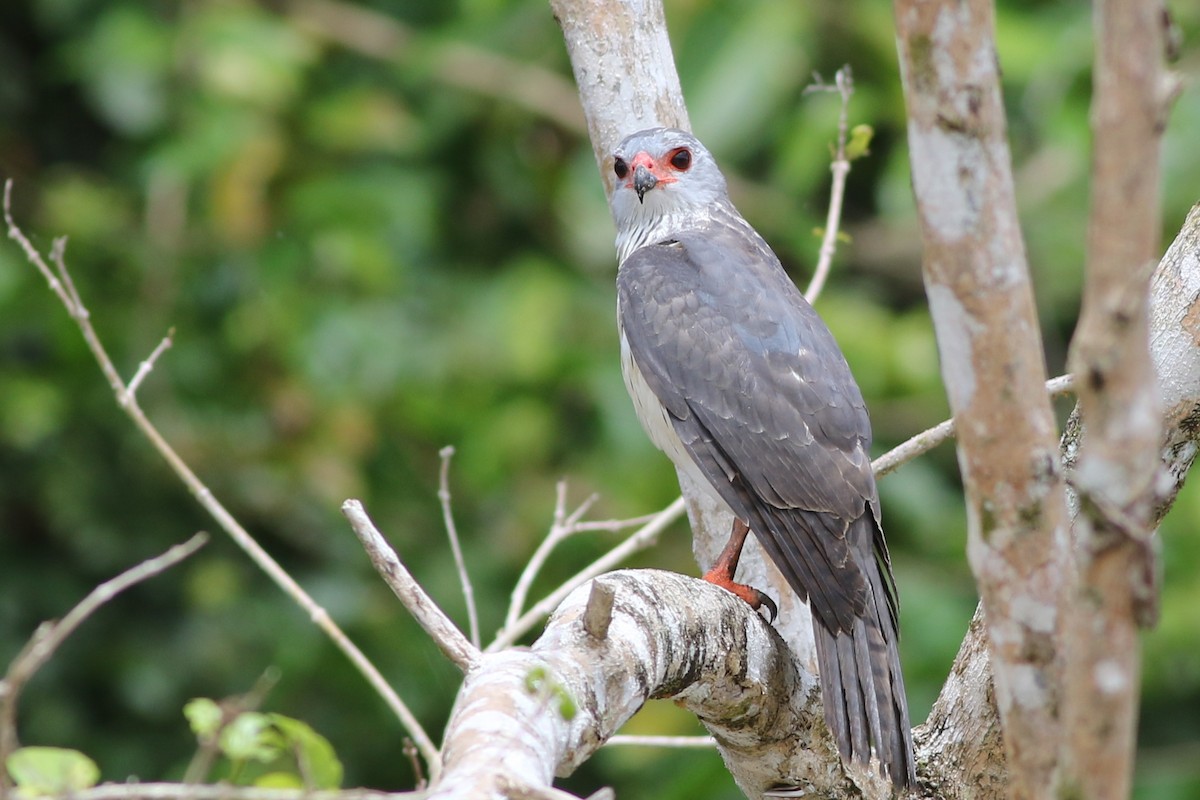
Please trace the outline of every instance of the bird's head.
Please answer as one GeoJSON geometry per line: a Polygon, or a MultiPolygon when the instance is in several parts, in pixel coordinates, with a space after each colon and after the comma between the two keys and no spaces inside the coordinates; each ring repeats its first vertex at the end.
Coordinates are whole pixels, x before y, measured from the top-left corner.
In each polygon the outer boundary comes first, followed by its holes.
{"type": "Polygon", "coordinates": [[[674,128],[652,128],[635,133],[625,138],[613,153],[612,167],[616,182],[612,204],[614,216],[619,230],[667,217],[703,213],[715,203],[727,198],[726,182],[709,151],[690,133],[674,128]]]}

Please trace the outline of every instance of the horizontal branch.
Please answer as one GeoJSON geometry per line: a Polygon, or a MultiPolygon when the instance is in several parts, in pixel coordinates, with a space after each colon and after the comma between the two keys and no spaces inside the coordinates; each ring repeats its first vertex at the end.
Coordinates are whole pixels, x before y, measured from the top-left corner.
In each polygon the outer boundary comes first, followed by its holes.
{"type": "Polygon", "coordinates": [[[391,793],[364,789],[326,790],[317,791],[309,790],[230,786],[226,784],[163,783],[107,783],[69,793],[70,800],[421,800],[426,796],[426,792],[391,793]]]}
{"type": "MultiPolygon", "coordinates": [[[[485,654],[467,677],[446,730],[442,776],[430,796],[438,798],[499,798],[507,785],[549,788],[555,775],[568,776],[649,699],[670,698],[699,717],[709,730],[736,781],[749,798],[761,797],[785,775],[819,796],[846,793],[852,787],[825,727],[816,686],[798,668],[788,648],[771,626],[732,594],[698,579],[656,570],[624,570],[599,577],[614,593],[613,613],[602,639],[584,626],[592,584],[583,584],[563,601],[532,648],[485,654]]],[[[860,783],[869,795],[878,788],[860,783]]]]}

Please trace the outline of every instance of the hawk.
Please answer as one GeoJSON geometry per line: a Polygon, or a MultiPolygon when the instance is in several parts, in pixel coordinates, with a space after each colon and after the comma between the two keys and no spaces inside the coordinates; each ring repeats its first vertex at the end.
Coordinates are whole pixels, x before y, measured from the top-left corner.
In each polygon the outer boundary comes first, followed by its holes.
{"type": "Polygon", "coordinates": [[[734,514],[735,521],[728,545],[705,578],[774,613],[774,604],[760,591],[732,580],[743,542],[751,530],[797,595],[811,607],[826,722],[843,758],[867,764],[873,751],[894,783],[907,786],[916,782],[911,729],[898,652],[898,600],[881,523],[879,501],[868,454],[872,431],[862,395],[831,332],[785,273],[777,256],[730,202],[725,180],[710,152],[692,135],[679,129],[653,128],[627,136],[611,157],[616,186],[612,201],[619,263],[617,290],[623,374],[639,419],[653,443],[734,514]]]}

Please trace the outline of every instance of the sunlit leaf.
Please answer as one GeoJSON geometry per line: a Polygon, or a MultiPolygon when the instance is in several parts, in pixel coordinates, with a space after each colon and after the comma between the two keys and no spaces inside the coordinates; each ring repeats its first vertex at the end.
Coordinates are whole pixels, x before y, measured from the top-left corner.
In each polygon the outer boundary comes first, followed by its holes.
{"type": "Polygon", "coordinates": [[[93,760],[79,751],[54,747],[31,746],[20,748],[9,755],[6,764],[9,773],[23,795],[35,797],[40,795],[61,794],[85,789],[95,785],[100,777],[99,768],[93,760]]]}
{"type": "Polygon", "coordinates": [[[183,712],[193,732],[202,740],[209,739],[217,734],[222,720],[222,711],[216,702],[208,698],[196,698],[185,704],[183,712]]]}

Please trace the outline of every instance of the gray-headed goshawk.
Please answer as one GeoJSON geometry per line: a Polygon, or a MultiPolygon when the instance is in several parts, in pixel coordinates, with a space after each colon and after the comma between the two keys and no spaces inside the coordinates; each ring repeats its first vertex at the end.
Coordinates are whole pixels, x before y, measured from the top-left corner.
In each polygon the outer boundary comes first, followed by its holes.
{"type": "Polygon", "coordinates": [[[707,577],[755,605],[774,606],[761,592],[732,580],[743,541],[750,529],[812,614],[826,721],[844,758],[867,763],[873,750],[895,784],[911,785],[915,780],[910,724],[898,653],[897,599],[880,520],[879,502],[868,454],[872,431],[861,393],[831,333],[787,275],[773,251],[730,203],[724,178],[710,153],[688,132],[657,127],[628,136],[612,154],[616,184],[612,205],[617,229],[619,322],[625,380],[639,417],[650,438],[675,464],[731,510],[736,520],[730,542],[707,577]]]}

